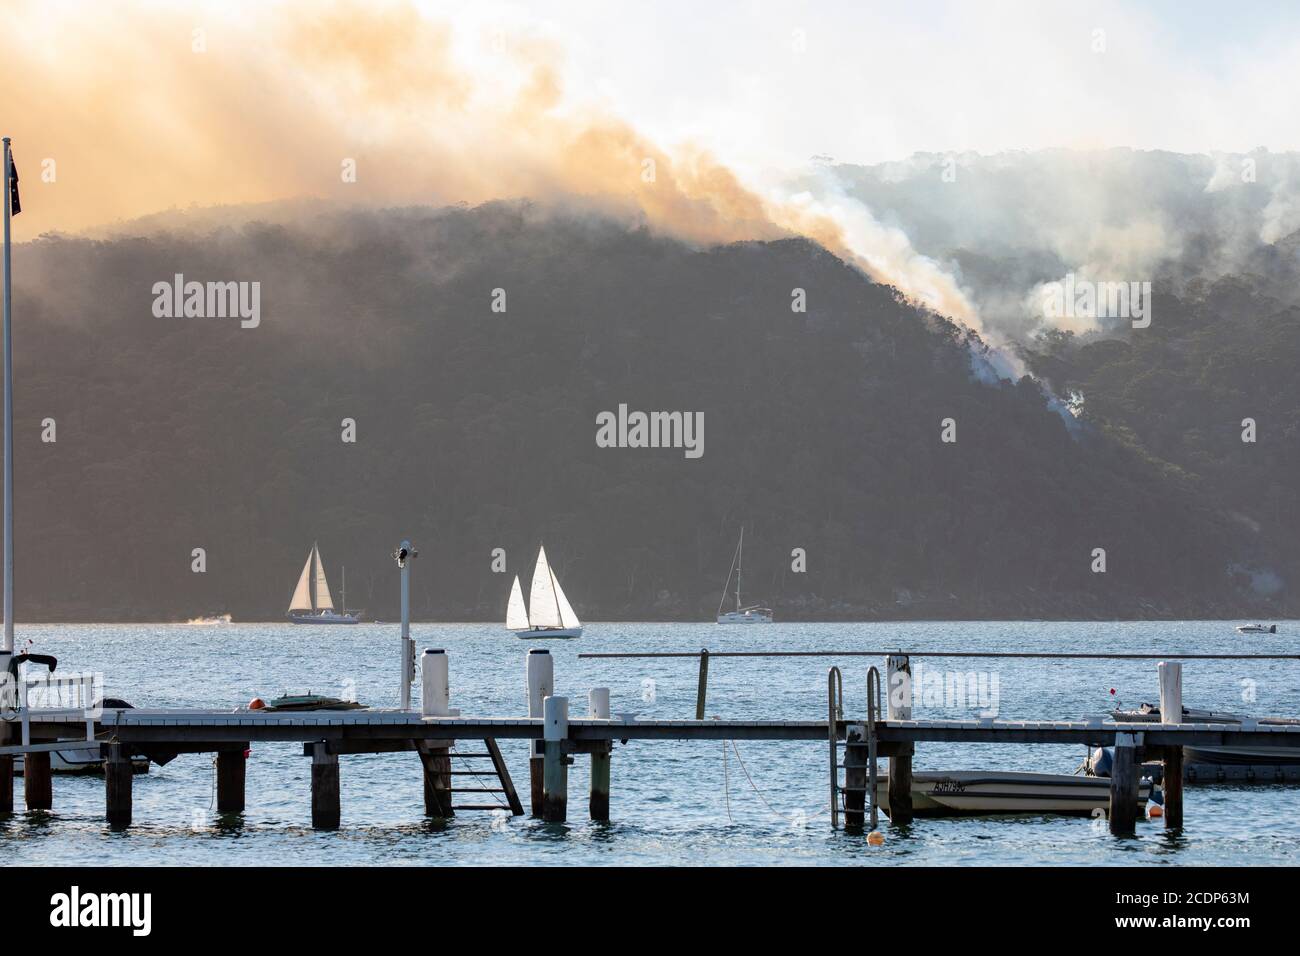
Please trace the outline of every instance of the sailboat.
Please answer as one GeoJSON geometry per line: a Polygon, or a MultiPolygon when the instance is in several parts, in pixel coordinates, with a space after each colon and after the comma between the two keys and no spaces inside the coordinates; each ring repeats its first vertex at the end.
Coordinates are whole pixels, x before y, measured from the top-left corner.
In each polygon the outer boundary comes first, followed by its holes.
{"type": "Polygon", "coordinates": [[[743,545],[743,527],[742,525],[738,544],[720,602],[716,619],[718,624],[763,624],[772,623],[773,613],[771,609],[755,605],[743,606],[741,599],[741,572],[743,545]],[[734,610],[724,612],[723,607],[727,600],[729,583],[734,572],[736,582],[734,610]]]}
{"type": "Polygon", "coordinates": [[[357,624],[360,617],[356,614],[349,614],[346,609],[345,591],[341,591],[343,611],[335,611],[318,548],[315,543],[310,551],[294,592],[287,613],[291,622],[297,624],[357,624]]]}
{"type": "Polygon", "coordinates": [[[583,628],[547,561],[544,548],[539,546],[539,553],[532,580],[529,603],[526,609],[518,575],[514,578],[507,608],[506,627],[522,639],[547,638],[577,638],[581,636],[583,628]]]}

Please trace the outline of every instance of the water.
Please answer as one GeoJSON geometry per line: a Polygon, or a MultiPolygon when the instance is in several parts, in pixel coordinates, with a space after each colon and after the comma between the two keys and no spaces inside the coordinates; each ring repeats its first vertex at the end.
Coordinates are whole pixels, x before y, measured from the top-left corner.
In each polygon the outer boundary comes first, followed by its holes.
{"type": "MultiPolygon", "coordinates": [[[[310,768],[299,744],[254,744],[247,772],[247,812],[233,823],[215,816],[212,755],[185,755],[134,780],[134,827],[110,834],[103,821],[103,781],[98,778],[55,777],[55,812],[0,819],[0,851],[7,862],[38,865],[656,864],[1300,864],[1296,787],[1189,786],[1183,835],[1170,837],[1159,822],[1139,822],[1136,838],[1118,839],[1090,819],[1028,816],[919,821],[907,828],[888,828],[883,848],[829,829],[826,743],[740,742],[737,748],[754,785],[720,743],[634,742],[614,748],[610,825],[586,821],[587,759],[579,755],[570,771],[569,824],[553,825],[491,813],[463,813],[444,826],[424,819],[419,759],[411,753],[342,757],[342,830],[321,834],[310,830],[310,768]]],[[[986,623],[792,624],[725,628],[707,624],[591,624],[580,641],[554,642],[557,692],[571,697],[571,714],[584,714],[589,687],[609,686],[613,712],[677,718],[694,716],[697,666],[694,659],[578,660],[579,651],[875,649],[879,648],[1173,653],[1292,652],[1293,623],[1274,636],[1238,637],[1225,622],[1095,623],[990,622],[986,623]]],[[[213,627],[170,625],[20,626],[17,639],[58,657],[65,669],[103,671],[109,693],[142,706],[231,707],[287,690],[347,694],[377,706],[396,706],[397,632],[393,625],[343,627],[238,624],[213,627]]],[[[996,673],[1001,718],[1073,718],[1101,714],[1117,698],[1127,706],[1158,699],[1155,661],[924,659],[922,667],[996,673]]],[[[731,718],[825,719],[827,666],[841,664],[849,714],[865,713],[865,672],[874,659],[715,659],[710,668],[708,714],[731,718]]],[[[524,645],[496,625],[415,625],[417,647],[445,647],[450,655],[452,703],[468,716],[524,714],[524,645]]],[[[1273,715],[1300,715],[1300,662],[1192,661],[1184,664],[1184,700],[1190,706],[1273,715]]],[[[918,744],[916,770],[996,768],[1070,772],[1083,757],[1083,747],[918,744]]],[[[527,789],[526,743],[500,742],[517,786],[527,789]]],[[[941,703],[916,709],[916,716],[970,717],[971,710],[941,703]]]]}

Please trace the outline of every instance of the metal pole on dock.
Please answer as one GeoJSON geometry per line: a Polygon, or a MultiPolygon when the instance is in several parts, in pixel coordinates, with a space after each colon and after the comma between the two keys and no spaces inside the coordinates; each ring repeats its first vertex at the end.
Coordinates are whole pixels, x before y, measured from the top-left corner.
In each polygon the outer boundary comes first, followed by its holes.
{"type": "MultiPolygon", "coordinates": [[[[1183,779],[1184,769],[1183,750],[1181,746],[1172,745],[1165,748],[1163,782],[1164,804],[1163,808],[1165,827],[1172,830],[1183,826],[1183,779]]],[[[1182,698],[1182,664],[1177,662],[1163,661],[1157,665],[1159,675],[1161,718],[1162,724],[1181,724],[1183,715],[1182,698]]]]}
{"type": "Polygon", "coordinates": [[[549,696],[543,701],[544,727],[544,770],[542,819],[546,822],[565,822],[567,810],[567,765],[570,759],[564,752],[564,745],[568,735],[568,698],[549,696]]]}
{"type": "Polygon", "coordinates": [[[400,692],[400,708],[405,711],[410,709],[411,687],[414,680],[414,664],[415,658],[414,643],[410,636],[410,565],[412,560],[418,556],[418,551],[414,550],[409,540],[403,540],[393,555],[400,570],[401,631],[400,636],[401,673],[400,692]]]}
{"type": "MultiPolygon", "coordinates": [[[[912,760],[915,744],[901,745],[907,753],[897,753],[889,757],[888,796],[889,802],[889,816],[892,823],[899,825],[911,823],[913,817],[912,794],[912,760]]],[[[909,658],[905,655],[890,655],[887,664],[888,715],[890,720],[911,720],[912,678],[909,658]]]]}
{"type": "MultiPolygon", "coordinates": [[[[554,677],[553,658],[547,649],[530,649],[526,656],[526,687],[528,698],[528,717],[535,719],[543,718],[543,701],[554,691],[554,677]]],[[[541,818],[543,814],[544,756],[543,741],[535,740],[530,743],[530,810],[533,818],[541,818]]]]}
{"type": "Polygon", "coordinates": [[[9,137],[3,137],[4,168],[3,201],[3,320],[4,408],[4,490],[4,559],[3,606],[4,620],[3,641],[0,650],[11,655],[14,650],[14,585],[13,426],[13,391],[11,323],[12,303],[11,246],[11,183],[13,168],[9,137]]]}
{"type": "MultiPolygon", "coordinates": [[[[609,807],[612,740],[604,750],[594,750],[591,755],[591,777],[589,806],[590,818],[594,821],[608,822],[609,818],[609,807]]],[[[610,696],[609,688],[593,688],[589,695],[589,714],[592,719],[606,720],[610,719],[610,696]]]]}

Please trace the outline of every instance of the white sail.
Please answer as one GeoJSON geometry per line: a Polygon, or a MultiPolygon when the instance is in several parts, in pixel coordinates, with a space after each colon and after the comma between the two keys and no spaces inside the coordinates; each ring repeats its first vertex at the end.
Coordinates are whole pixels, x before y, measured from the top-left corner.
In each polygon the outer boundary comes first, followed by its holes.
{"type": "Polygon", "coordinates": [[[318,548],[314,547],[314,552],[316,563],[315,585],[316,591],[315,610],[333,610],[332,598],[329,590],[318,548]]]}
{"type": "Polygon", "coordinates": [[[314,548],[309,553],[289,606],[289,612],[305,610],[310,610],[312,606],[310,591],[310,575],[314,548]]]}
{"type": "Polygon", "coordinates": [[[581,627],[580,622],[562,589],[558,580],[552,573],[556,597],[559,607],[562,626],[567,629],[575,629],[581,627]]]}
{"type": "Polygon", "coordinates": [[[542,547],[539,552],[532,580],[529,602],[529,619],[531,627],[563,627],[559,603],[557,599],[555,582],[542,547]]]}
{"type": "Polygon", "coordinates": [[[517,574],[514,579],[509,599],[506,617],[506,628],[512,630],[527,630],[529,626],[529,620],[523,597],[519,579],[517,574]]]}

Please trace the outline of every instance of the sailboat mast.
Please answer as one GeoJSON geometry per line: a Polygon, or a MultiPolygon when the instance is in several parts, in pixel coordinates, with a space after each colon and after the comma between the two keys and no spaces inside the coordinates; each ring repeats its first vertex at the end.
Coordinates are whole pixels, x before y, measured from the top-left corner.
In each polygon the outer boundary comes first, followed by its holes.
{"type": "Polygon", "coordinates": [[[341,607],[342,613],[346,614],[346,571],[345,566],[341,566],[341,580],[340,587],[341,607]]]}
{"type": "Polygon", "coordinates": [[[743,524],[742,526],[738,545],[737,558],[736,597],[736,606],[738,612],[741,608],[741,569],[743,561],[743,524]]]}
{"type": "Polygon", "coordinates": [[[318,610],[318,601],[319,597],[317,583],[319,558],[318,545],[314,541],[312,552],[310,558],[311,569],[310,586],[311,590],[310,593],[313,611],[318,610]]]}

